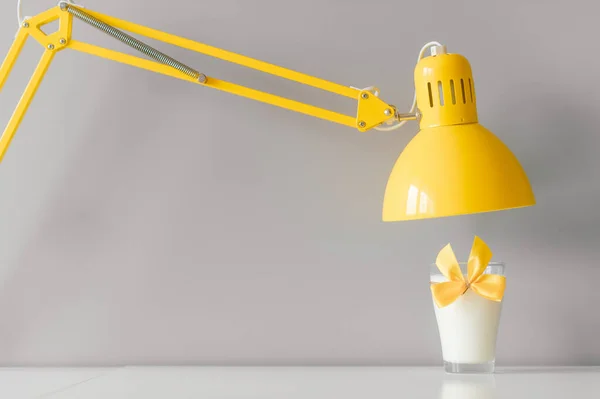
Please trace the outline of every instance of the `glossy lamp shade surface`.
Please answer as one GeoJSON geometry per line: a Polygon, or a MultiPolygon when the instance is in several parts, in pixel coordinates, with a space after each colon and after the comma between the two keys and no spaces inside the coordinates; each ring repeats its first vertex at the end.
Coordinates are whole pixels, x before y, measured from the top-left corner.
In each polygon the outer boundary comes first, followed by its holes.
{"type": "Polygon", "coordinates": [[[384,221],[397,221],[444,217],[517,208],[534,205],[535,197],[527,176],[518,160],[506,145],[491,132],[478,123],[474,85],[470,65],[462,55],[444,53],[422,59],[417,65],[415,71],[415,82],[418,106],[421,114],[420,131],[406,147],[396,162],[389,178],[385,193],[382,217],[384,221]]]}

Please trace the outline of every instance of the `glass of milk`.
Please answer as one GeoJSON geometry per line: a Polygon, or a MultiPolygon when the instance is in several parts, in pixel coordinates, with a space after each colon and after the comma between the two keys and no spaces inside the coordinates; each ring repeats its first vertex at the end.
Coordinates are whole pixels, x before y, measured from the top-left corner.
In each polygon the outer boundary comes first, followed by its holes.
{"type": "MultiPolygon", "coordinates": [[[[493,373],[495,366],[496,341],[499,324],[502,302],[497,302],[484,298],[470,288],[454,302],[446,307],[440,308],[433,301],[441,343],[445,371],[449,373],[493,373]]],[[[505,264],[498,262],[490,262],[483,274],[493,274],[504,275],[505,264]]],[[[430,283],[436,283],[447,281],[434,263],[430,271],[430,283]]],[[[461,270],[467,280],[467,263],[460,263],[461,270]]]]}

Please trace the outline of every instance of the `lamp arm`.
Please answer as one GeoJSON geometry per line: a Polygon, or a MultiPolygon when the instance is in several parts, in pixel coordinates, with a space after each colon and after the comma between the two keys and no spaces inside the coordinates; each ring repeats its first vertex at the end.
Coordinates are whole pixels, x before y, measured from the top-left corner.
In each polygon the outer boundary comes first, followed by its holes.
{"type": "Polygon", "coordinates": [[[177,78],[297,112],[355,128],[364,132],[380,125],[385,122],[415,119],[415,114],[399,114],[394,106],[383,101],[370,89],[362,90],[352,87],[345,86],[211,46],[86,9],[84,10],[63,0],[58,6],[24,21],[10,50],[0,69],[0,90],[5,82],[27,38],[32,35],[44,48],[45,52],[11,118],[0,140],[0,161],[1,161],[39,86],[55,53],[67,48],[97,56],[154,72],[177,78]],[[357,104],[356,116],[347,115],[207,76],[131,36],[122,31],[126,31],[273,75],[356,100],[357,104]],[[71,39],[73,17],[95,27],[146,55],[151,59],[142,58],[71,39]],[[39,27],[59,19],[59,31],[49,35],[45,34],[39,27]]]}

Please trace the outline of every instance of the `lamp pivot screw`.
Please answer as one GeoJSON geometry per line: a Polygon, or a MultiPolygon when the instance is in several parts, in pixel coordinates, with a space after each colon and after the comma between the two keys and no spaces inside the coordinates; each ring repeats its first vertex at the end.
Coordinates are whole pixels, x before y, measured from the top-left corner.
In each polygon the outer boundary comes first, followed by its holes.
{"type": "Polygon", "coordinates": [[[25,28],[29,28],[30,25],[29,22],[25,22],[21,25],[25,28]]]}
{"type": "Polygon", "coordinates": [[[61,45],[62,45],[66,44],[66,39],[62,38],[59,40],[59,41],[61,45]]]}
{"type": "Polygon", "coordinates": [[[392,114],[392,110],[391,109],[387,109],[384,111],[384,115],[389,116],[393,115],[392,114]]]}
{"type": "Polygon", "coordinates": [[[61,1],[59,4],[60,8],[62,11],[66,11],[68,9],[68,5],[66,1],[61,1]]]}
{"type": "Polygon", "coordinates": [[[362,93],[361,96],[362,99],[367,99],[369,98],[369,94],[367,93],[362,93]]]}
{"type": "Polygon", "coordinates": [[[358,126],[362,128],[364,128],[366,125],[367,124],[363,121],[359,121],[358,126]]]}
{"type": "Polygon", "coordinates": [[[52,50],[56,47],[52,44],[50,44],[46,47],[50,50],[52,50]]]}
{"type": "Polygon", "coordinates": [[[199,74],[198,79],[199,82],[202,83],[206,83],[207,79],[206,75],[202,74],[199,74]]]}

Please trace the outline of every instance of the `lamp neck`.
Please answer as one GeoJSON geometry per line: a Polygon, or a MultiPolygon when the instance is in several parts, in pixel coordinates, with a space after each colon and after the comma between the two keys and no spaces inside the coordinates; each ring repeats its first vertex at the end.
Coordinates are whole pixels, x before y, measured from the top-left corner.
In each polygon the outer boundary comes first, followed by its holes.
{"type": "Polygon", "coordinates": [[[421,115],[420,125],[421,129],[431,127],[472,123],[478,123],[476,104],[475,89],[470,64],[466,58],[457,54],[448,54],[441,48],[434,55],[424,58],[417,64],[414,75],[418,107],[421,115]]]}

